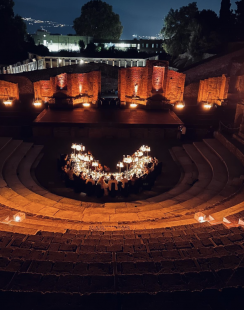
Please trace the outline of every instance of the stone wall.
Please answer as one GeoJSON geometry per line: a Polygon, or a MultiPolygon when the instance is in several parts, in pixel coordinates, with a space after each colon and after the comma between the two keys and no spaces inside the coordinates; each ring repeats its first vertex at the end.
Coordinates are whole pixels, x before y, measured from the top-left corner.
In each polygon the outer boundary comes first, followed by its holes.
{"type": "Polygon", "coordinates": [[[211,78],[201,81],[200,82],[198,96],[198,100],[197,98],[198,103],[203,102],[215,103],[216,104],[221,105],[224,100],[227,99],[228,93],[229,83],[229,79],[224,75],[220,76],[222,77],[217,77],[211,78]]]}
{"type": "Polygon", "coordinates": [[[239,127],[242,123],[244,109],[244,105],[240,104],[237,104],[236,108],[236,112],[235,117],[234,126],[235,128],[239,127]]]}
{"type": "Polygon", "coordinates": [[[62,137],[79,138],[83,137],[90,138],[119,138],[126,139],[130,138],[159,139],[176,139],[177,133],[177,127],[173,128],[154,128],[136,127],[132,128],[126,127],[112,127],[112,131],[110,126],[96,127],[90,127],[86,126],[82,127],[60,126],[55,125],[55,126],[50,125],[48,126],[32,126],[33,135],[36,137],[62,137]]]}
{"type": "Polygon", "coordinates": [[[0,100],[7,100],[9,98],[15,100],[19,100],[19,93],[18,84],[13,83],[1,80],[0,81],[0,100]]]}
{"type": "Polygon", "coordinates": [[[137,102],[137,103],[146,105],[150,99],[155,101],[175,103],[175,102],[183,100],[184,87],[185,83],[185,75],[168,69],[168,62],[164,61],[147,61],[146,67],[142,68],[121,68],[119,71],[119,75],[118,88],[120,101],[126,103],[137,102]]]}
{"type": "Polygon", "coordinates": [[[168,70],[168,73],[166,79],[166,85],[165,98],[171,103],[173,103],[184,100],[183,99],[184,90],[185,84],[185,75],[181,73],[176,72],[172,70],[168,70]]]}
{"type": "Polygon", "coordinates": [[[202,63],[195,66],[189,69],[184,71],[184,74],[186,74],[186,85],[210,78],[211,77],[216,77],[220,76],[224,74],[228,76],[239,75],[240,70],[243,70],[243,63],[242,59],[237,59],[244,55],[244,48],[239,50],[222,56],[217,56],[212,59],[203,61],[202,63]]]}
{"type": "Polygon", "coordinates": [[[195,82],[197,83],[192,83],[188,85],[185,87],[184,96],[184,100],[186,105],[196,105],[197,103],[199,88],[199,86],[200,82],[195,82]]]}

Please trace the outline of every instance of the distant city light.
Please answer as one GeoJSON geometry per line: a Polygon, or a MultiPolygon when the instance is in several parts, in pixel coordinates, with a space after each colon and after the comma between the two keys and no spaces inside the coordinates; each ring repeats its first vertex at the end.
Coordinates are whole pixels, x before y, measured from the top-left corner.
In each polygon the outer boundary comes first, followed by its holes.
{"type": "Polygon", "coordinates": [[[64,24],[56,22],[50,21],[37,20],[30,17],[24,17],[22,18],[27,24],[31,25],[38,24],[42,24],[43,26],[40,26],[43,28],[44,25],[45,28],[49,28],[53,27],[58,28],[68,27],[72,27],[72,25],[64,24]]]}

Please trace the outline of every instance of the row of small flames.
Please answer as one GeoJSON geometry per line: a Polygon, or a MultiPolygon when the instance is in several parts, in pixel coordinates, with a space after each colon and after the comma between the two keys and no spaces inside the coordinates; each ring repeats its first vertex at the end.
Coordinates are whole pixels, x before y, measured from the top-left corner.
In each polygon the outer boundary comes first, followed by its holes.
{"type": "MultiPolygon", "coordinates": [[[[214,222],[215,220],[211,215],[207,216],[203,213],[202,212],[198,212],[194,214],[194,218],[197,222],[201,223],[208,222],[214,222]]],[[[18,222],[22,222],[26,218],[26,214],[23,212],[19,212],[14,215],[13,214],[13,218],[10,218],[10,216],[7,216],[4,220],[3,222],[7,224],[11,222],[12,221],[18,222]]],[[[239,219],[238,225],[244,225],[243,219],[239,219]]],[[[224,216],[223,221],[227,224],[231,224],[230,220],[229,222],[224,216]]]]}
{"type": "MultiPolygon", "coordinates": [[[[174,107],[180,110],[184,108],[185,107],[185,103],[178,103],[174,105],[174,107]]],[[[203,108],[207,110],[211,109],[213,106],[213,105],[207,102],[205,103],[203,103],[203,108]]],[[[39,100],[35,101],[34,100],[33,105],[38,108],[42,106],[42,102],[39,100]]],[[[13,102],[12,100],[7,100],[3,102],[5,106],[11,106],[13,102]]],[[[134,109],[135,108],[139,105],[135,103],[131,103],[130,106],[130,108],[134,109]]],[[[83,107],[87,108],[90,107],[90,103],[83,103],[83,107]]]]}

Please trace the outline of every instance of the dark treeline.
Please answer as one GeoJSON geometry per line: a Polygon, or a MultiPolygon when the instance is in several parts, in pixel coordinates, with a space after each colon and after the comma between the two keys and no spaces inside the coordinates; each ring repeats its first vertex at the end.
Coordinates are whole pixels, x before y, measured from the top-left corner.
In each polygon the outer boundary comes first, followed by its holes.
{"type": "Polygon", "coordinates": [[[213,10],[205,10],[199,11],[196,2],[193,2],[176,10],[171,9],[164,20],[164,25],[161,32],[165,41],[164,45],[165,51],[173,57],[186,53],[188,57],[196,60],[201,58],[203,54],[208,52],[213,53],[218,52],[220,47],[229,42],[240,41],[244,41],[244,0],[236,1],[237,6],[235,12],[231,8],[231,4],[230,0],[222,0],[218,16],[213,10]]]}
{"type": "MultiPolygon", "coordinates": [[[[181,54],[185,54],[186,58],[190,59],[194,62],[201,60],[205,53],[215,54],[221,52],[228,42],[244,41],[244,0],[240,0],[236,2],[236,9],[232,11],[230,0],[222,0],[220,6],[220,10],[218,14],[211,10],[199,10],[195,1],[176,10],[171,9],[165,17],[163,27],[161,31],[164,41],[163,47],[166,53],[160,54],[161,58],[174,60],[181,54]]],[[[29,52],[45,56],[50,54],[47,47],[40,45],[36,46],[33,39],[27,32],[26,25],[20,16],[14,14],[13,8],[14,4],[13,0],[0,0],[0,64],[8,64],[23,60],[27,58],[29,52]]],[[[114,13],[111,6],[99,0],[95,1],[90,1],[84,5],[81,10],[81,16],[74,20],[74,29],[78,35],[86,35],[101,39],[118,39],[122,32],[123,28],[120,22],[119,15],[114,13]],[[98,17],[97,12],[103,11],[102,17],[98,17]],[[111,20],[109,24],[104,22],[104,15],[106,20],[111,20]],[[89,23],[84,17],[89,15],[89,23]]],[[[140,53],[135,49],[131,49],[127,51],[120,51],[112,47],[106,50],[102,44],[98,46],[92,43],[85,46],[84,42],[80,40],[80,53],[75,53],[64,51],[54,54],[62,56],[119,57],[145,57],[149,54],[140,53]]]]}

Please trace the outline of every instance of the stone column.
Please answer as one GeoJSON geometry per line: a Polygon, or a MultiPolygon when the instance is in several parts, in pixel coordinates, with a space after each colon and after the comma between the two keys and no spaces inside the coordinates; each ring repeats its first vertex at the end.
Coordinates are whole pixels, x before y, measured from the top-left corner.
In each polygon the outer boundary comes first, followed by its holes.
{"type": "Polygon", "coordinates": [[[133,61],[131,59],[131,67],[133,67],[133,61]]]}
{"type": "Polygon", "coordinates": [[[77,65],[78,61],[76,58],[76,63],[77,65]]]}
{"type": "Polygon", "coordinates": [[[121,61],[119,59],[119,67],[121,67],[121,61]]]}
{"type": "Polygon", "coordinates": [[[69,65],[71,65],[71,59],[69,59],[69,65]]]}
{"type": "Polygon", "coordinates": [[[52,65],[52,58],[50,58],[50,68],[54,67],[52,65]]]}
{"type": "Polygon", "coordinates": [[[125,59],[125,69],[127,66],[127,61],[125,59]]]}
{"type": "Polygon", "coordinates": [[[137,59],[137,68],[139,65],[139,61],[137,59]]]}
{"type": "Polygon", "coordinates": [[[115,65],[115,61],[113,59],[112,65],[114,66],[115,65]]]}

